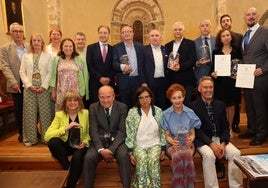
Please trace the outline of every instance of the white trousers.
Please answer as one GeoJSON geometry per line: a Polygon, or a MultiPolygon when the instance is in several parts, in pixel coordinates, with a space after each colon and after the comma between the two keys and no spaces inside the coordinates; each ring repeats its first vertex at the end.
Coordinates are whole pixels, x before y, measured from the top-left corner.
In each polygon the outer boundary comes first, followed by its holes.
{"type": "MultiPolygon", "coordinates": [[[[202,157],[202,163],[204,180],[205,188],[219,188],[219,187],[216,170],[215,166],[215,162],[216,158],[212,150],[208,145],[203,145],[205,146],[198,147],[197,150],[200,154],[202,157]]],[[[237,156],[240,156],[240,152],[233,144],[229,142],[230,143],[226,145],[224,158],[225,157],[228,161],[228,172],[229,188],[242,188],[243,186],[243,179],[241,170],[239,169],[235,163],[234,164],[233,158],[237,156]]]]}

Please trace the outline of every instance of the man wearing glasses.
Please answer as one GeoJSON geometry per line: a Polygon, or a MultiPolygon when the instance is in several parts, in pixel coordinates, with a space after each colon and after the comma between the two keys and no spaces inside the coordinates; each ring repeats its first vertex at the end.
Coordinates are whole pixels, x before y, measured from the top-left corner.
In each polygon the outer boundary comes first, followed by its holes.
{"type": "Polygon", "coordinates": [[[134,99],[134,95],[138,87],[142,85],[146,86],[145,81],[144,74],[142,66],[143,56],[143,46],[139,43],[132,40],[134,35],[132,26],[127,25],[123,25],[121,28],[121,37],[123,41],[117,44],[113,48],[113,67],[116,73],[117,79],[117,85],[119,93],[119,97],[120,101],[128,105],[128,109],[129,108],[133,107],[134,99]]]}
{"type": "Polygon", "coordinates": [[[23,141],[22,134],[22,120],[23,114],[22,116],[23,102],[23,92],[22,83],[20,79],[19,72],[21,61],[23,54],[27,52],[28,46],[24,41],[24,33],[23,26],[18,23],[15,22],[10,25],[10,36],[11,36],[13,40],[9,43],[1,47],[1,62],[3,66],[2,69],[3,73],[7,80],[7,92],[12,93],[13,101],[14,99],[15,111],[16,123],[19,133],[18,141],[21,142],[23,141]]]}

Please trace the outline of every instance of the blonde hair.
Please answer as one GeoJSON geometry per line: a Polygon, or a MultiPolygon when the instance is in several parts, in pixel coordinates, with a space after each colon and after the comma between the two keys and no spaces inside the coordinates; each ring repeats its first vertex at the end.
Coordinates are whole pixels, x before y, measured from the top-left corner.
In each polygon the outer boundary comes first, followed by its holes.
{"type": "Polygon", "coordinates": [[[77,110],[78,112],[83,110],[81,109],[84,109],[84,106],[82,98],[78,92],[74,90],[70,90],[66,92],[63,98],[61,109],[63,111],[67,114],[68,112],[68,107],[66,105],[68,99],[73,98],[78,100],[78,108],[77,110]]]}
{"type": "Polygon", "coordinates": [[[45,52],[46,48],[45,47],[45,43],[43,35],[40,33],[33,33],[30,38],[30,46],[29,53],[33,53],[34,52],[33,43],[32,45],[32,40],[34,36],[39,36],[41,39],[42,43],[42,47],[41,48],[42,52],[45,52]]]}

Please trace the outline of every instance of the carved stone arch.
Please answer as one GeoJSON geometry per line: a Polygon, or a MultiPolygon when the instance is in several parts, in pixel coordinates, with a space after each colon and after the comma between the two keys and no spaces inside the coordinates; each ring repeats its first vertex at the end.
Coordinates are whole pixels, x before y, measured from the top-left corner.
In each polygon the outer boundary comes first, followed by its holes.
{"type": "Polygon", "coordinates": [[[164,20],[163,13],[157,1],[158,0],[145,0],[141,1],[137,0],[118,0],[118,1],[115,5],[112,11],[111,22],[111,35],[112,33],[111,39],[112,39],[111,43],[113,44],[117,43],[121,41],[120,32],[120,28],[122,24],[128,24],[132,26],[133,26],[134,22],[137,21],[141,22],[143,27],[142,29],[139,29],[139,31],[142,31],[143,41],[144,44],[148,44],[148,35],[150,30],[154,28],[158,29],[161,32],[163,32],[164,26],[164,20]]]}
{"type": "Polygon", "coordinates": [[[266,10],[261,17],[259,21],[260,25],[262,25],[268,27],[268,10],[266,10]]]}

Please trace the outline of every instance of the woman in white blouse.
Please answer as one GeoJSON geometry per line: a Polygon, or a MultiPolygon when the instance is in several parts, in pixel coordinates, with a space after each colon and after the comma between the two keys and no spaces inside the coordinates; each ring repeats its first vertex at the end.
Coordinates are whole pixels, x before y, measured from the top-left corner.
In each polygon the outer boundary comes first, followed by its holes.
{"type": "Polygon", "coordinates": [[[44,142],[44,135],[52,120],[53,119],[51,111],[50,102],[51,101],[49,89],[49,83],[52,71],[52,59],[51,55],[45,52],[45,45],[43,37],[40,33],[35,33],[31,35],[30,42],[30,48],[29,52],[24,54],[22,58],[21,65],[19,73],[24,86],[23,107],[23,141],[26,146],[31,146],[38,143],[37,133],[38,113],[39,117],[41,126],[41,141],[44,142]]]}

